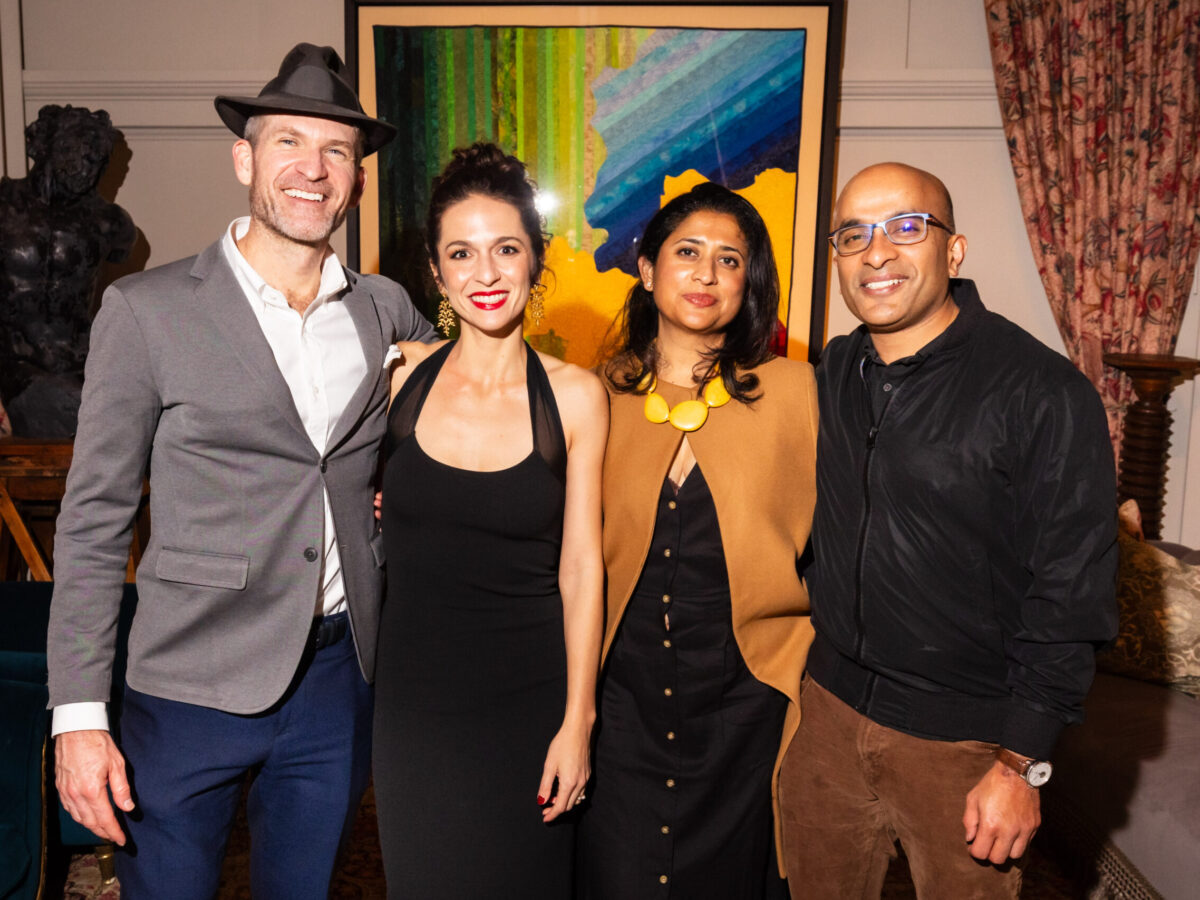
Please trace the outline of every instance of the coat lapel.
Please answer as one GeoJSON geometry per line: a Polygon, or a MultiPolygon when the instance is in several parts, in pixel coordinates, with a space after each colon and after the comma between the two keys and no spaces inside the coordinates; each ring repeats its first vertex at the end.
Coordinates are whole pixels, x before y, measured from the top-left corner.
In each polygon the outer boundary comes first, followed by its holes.
{"type": "Polygon", "coordinates": [[[354,273],[347,270],[347,277],[350,287],[342,300],[354,323],[363,351],[367,369],[365,376],[348,402],[339,418],[328,443],[326,455],[331,454],[344,441],[364,415],[370,404],[374,401],[383,376],[382,369],[385,339],[378,311],[372,295],[358,280],[354,273]]]}
{"type": "Polygon", "coordinates": [[[243,291],[217,242],[200,254],[190,273],[197,280],[196,297],[227,344],[233,349],[245,367],[258,381],[268,397],[282,412],[286,420],[299,434],[308,446],[313,446],[296,407],[289,388],[276,362],[273,352],[243,291]]]}

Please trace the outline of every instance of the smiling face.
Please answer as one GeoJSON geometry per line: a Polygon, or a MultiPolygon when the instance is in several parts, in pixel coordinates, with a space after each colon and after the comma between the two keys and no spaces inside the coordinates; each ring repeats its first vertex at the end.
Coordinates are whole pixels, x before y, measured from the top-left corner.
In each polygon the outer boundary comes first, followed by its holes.
{"type": "MultiPolygon", "coordinates": [[[[834,255],[842,296],[851,312],[868,326],[873,335],[884,336],[902,357],[914,353],[944,330],[958,313],[949,293],[949,277],[956,276],[966,252],[966,238],[931,226],[923,242],[906,245],[893,245],[880,228],[875,228],[866,250],[850,256],[834,255]]],[[[950,221],[944,190],[936,179],[921,170],[896,164],[883,164],[865,169],[850,180],[839,197],[834,214],[834,230],[847,225],[876,223],[904,213],[928,212],[944,222],[950,221]]],[[[876,345],[882,355],[884,351],[877,339],[876,345]]]]}
{"type": "Polygon", "coordinates": [[[654,262],[639,257],[639,270],[643,284],[653,295],[658,312],[660,337],[673,329],[691,335],[720,336],[741,309],[744,295],[748,254],[747,242],[735,218],[727,213],[701,210],[686,217],[664,241],[654,262]]]}
{"type": "Polygon", "coordinates": [[[252,224],[284,239],[310,246],[322,247],[344,220],[348,211],[358,204],[365,181],[365,172],[359,164],[356,151],[358,132],[353,126],[327,119],[296,115],[263,115],[252,140],[239,140],[234,146],[235,170],[240,181],[250,188],[250,209],[252,224]]]}
{"type": "Polygon", "coordinates": [[[434,274],[464,326],[470,325],[488,333],[500,333],[520,325],[530,290],[535,262],[529,235],[525,231],[519,210],[512,204],[483,195],[473,194],[446,208],[440,219],[440,230],[434,274]]]}

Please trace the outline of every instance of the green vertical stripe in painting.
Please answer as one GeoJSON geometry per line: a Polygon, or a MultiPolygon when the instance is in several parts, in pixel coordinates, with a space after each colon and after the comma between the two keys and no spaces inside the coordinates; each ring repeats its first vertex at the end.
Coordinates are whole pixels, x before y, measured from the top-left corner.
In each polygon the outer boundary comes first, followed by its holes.
{"type": "Polygon", "coordinates": [[[465,75],[463,85],[463,105],[465,109],[465,121],[459,136],[459,145],[465,145],[476,140],[476,110],[477,98],[475,73],[476,61],[474,46],[474,29],[462,29],[463,35],[463,66],[465,75]]]}
{"type": "Polygon", "coordinates": [[[546,74],[548,102],[545,114],[554,121],[553,140],[550,147],[549,168],[553,175],[553,191],[558,205],[555,210],[556,234],[562,234],[570,227],[565,215],[568,209],[563,203],[565,189],[571,175],[569,101],[566,95],[564,64],[570,63],[563,44],[566,29],[547,29],[547,39],[550,46],[550,65],[546,74]]]}
{"type": "Polygon", "coordinates": [[[444,125],[442,151],[442,159],[450,160],[455,144],[456,88],[456,76],[454,46],[454,29],[443,29],[442,34],[442,70],[444,81],[442,95],[444,105],[442,109],[444,125]]]}
{"type": "Polygon", "coordinates": [[[423,69],[424,99],[424,144],[428,151],[427,161],[428,169],[426,173],[427,178],[436,171],[440,160],[440,145],[438,131],[439,109],[437,59],[437,33],[431,29],[421,31],[423,69]]]}
{"type": "Polygon", "coordinates": [[[585,145],[586,141],[586,124],[587,58],[585,28],[573,29],[574,41],[574,51],[572,58],[575,62],[573,69],[574,82],[569,103],[573,113],[574,136],[573,145],[573,177],[575,221],[574,225],[576,246],[590,250],[590,236],[585,233],[586,224],[583,213],[586,196],[584,190],[586,175],[585,145]]]}
{"type": "Polygon", "coordinates": [[[493,109],[496,119],[494,129],[494,133],[501,146],[511,150],[515,148],[514,133],[511,117],[511,111],[514,99],[512,47],[513,41],[513,28],[501,28],[496,30],[495,53],[495,75],[496,79],[493,109]]]}
{"type": "Polygon", "coordinates": [[[452,62],[455,74],[453,133],[451,143],[453,148],[460,147],[467,143],[471,131],[468,125],[472,101],[471,92],[471,81],[468,68],[470,54],[467,31],[462,28],[449,29],[452,40],[453,52],[452,62]]]}
{"type": "MultiPolygon", "coordinates": [[[[549,176],[554,176],[555,146],[555,113],[553,106],[551,76],[554,70],[553,47],[553,29],[542,28],[537,30],[538,64],[537,85],[538,93],[537,116],[539,128],[538,152],[535,171],[544,172],[549,176]]],[[[553,193],[555,185],[548,181],[547,188],[553,193]]]]}
{"type": "Polygon", "coordinates": [[[569,207],[566,202],[566,193],[574,174],[571,150],[573,101],[569,95],[570,84],[571,38],[572,29],[555,29],[550,33],[553,44],[553,64],[549,80],[550,103],[548,114],[556,119],[555,139],[552,154],[554,174],[554,190],[558,203],[556,210],[557,233],[564,234],[573,229],[573,223],[568,215],[569,207]]]}
{"type": "Polygon", "coordinates": [[[489,71],[485,50],[486,45],[484,28],[471,28],[471,50],[473,79],[472,86],[473,132],[471,140],[487,139],[491,137],[490,130],[486,129],[491,100],[491,92],[486,75],[489,71]]]}
{"type": "Polygon", "coordinates": [[[524,118],[526,158],[532,166],[536,166],[541,146],[543,127],[541,116],[542,93],[540,89],[542,66],[539,37],[542,29],[528,28],[524,32],[521,44],[521,51],[524,57],[525,92],[524,97],[525,102],[521,114],[524,118]]]}
{"type": "Polygon", "coordinates": [[[493,42],[498,39],[499,29],[481,29],[480,42],[482,57],[482,64],[480,72],[480,101],[482,105],[482,136],[493,138],[497,137],[493,122],[493,105],[497,95],[496,88],[499,82],[499,75],[493,75],[493,42]]]}
{"type": "Polygon", "coordinates": [[[521,160],[525,159],[525,143],[526,139],[524,107],[525,95],[525,73],[523,40],[525,28],[515,28],[514,33],[514,41],[513,45],[514,57],[514,104],[515,108],[514,115],[516,154],[521,160]]]}

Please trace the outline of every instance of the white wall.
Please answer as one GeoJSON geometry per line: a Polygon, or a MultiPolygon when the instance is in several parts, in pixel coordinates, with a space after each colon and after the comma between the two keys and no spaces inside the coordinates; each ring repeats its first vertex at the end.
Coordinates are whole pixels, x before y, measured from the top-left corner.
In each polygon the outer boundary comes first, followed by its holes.
{"type": "MultiPolygon", "coordinates": [[[[271,77],[284,52],[301,39],[344,48],[343,0],[103,0],[0,0],[0,97],[21,97],[26,121],[46,102],[107,108],[129,145],[128,171],[117,198],[145,234],[151,266],[194,253],[214,239],[226,223],[245,209],[244,191],[233,178],[228,149],[232,139],[215,115],[210,101],[217,93],[254,94],[271,77]],[[13,65],[13,21],[21,31],[23,70],[13,65]]],[[[965,274],[978,282],[984,301],[1059,351],[1063,349],[1032,260],[1002,132],[991,69],[982,0],[848,0],[837,165],[838,188],[862,166],[890,158],[933,170],[946,182],[955,200],[957,224],[970,241],[965,274]]],[[[1171,395],[1175,426],[1163,536],[1200,546],[1200,393],[1190,384],[1171,395]]],[[[1177,350],[1180,355],[1200,356],[1200,305],[1195,288],[1177,350]]],[[[856,324],[842,303],[834,279],[829,305],[828,335],[843,333],[856,324]]],[[[23,124],[11,101],[3,110],[6,143],[23,124]]]]}

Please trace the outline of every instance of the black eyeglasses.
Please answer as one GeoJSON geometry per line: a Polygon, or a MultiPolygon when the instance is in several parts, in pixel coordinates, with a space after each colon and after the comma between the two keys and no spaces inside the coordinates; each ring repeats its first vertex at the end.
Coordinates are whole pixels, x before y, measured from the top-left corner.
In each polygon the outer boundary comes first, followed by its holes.
{"type": "Polygon", "coordinates": [[[889,241],[897,245],[906,245],[919,243],[926,238],[929,224],[950,232],[950,228],[928,213],[906,213],[877,223],[848,225],[831,232],[828,236],[829,241],[839,256],[849,256],[862,252],[871,244],[875,227],[881,228],[889,241]]]}

